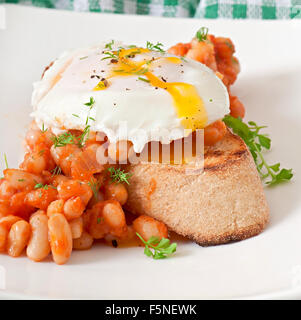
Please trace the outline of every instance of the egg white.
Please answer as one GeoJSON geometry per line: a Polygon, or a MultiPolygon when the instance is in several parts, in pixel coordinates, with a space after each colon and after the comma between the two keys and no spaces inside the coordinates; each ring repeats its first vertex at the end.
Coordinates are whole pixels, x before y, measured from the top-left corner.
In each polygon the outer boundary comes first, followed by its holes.
{"type": "MultiPolygon", "coordinates": [[[[146,143],[150,141],[160,141],[164,143],[186,136],[185,129],[177,115],[173,98],[166,90],[153,87],[149,83],[139,80],[137,76],[116,77],[110,81],[109,87],[100,91],[92,91],[101,79],[108,76],[112,67],[111,59],[101,60],[104,56],[105,42],[99,45],[63,53],[45,73],[43,79],[35,83],[32,98],[33,111],[32,115],[39,126],[43,125],[52,129],[54,133],[59,133],[63,130],[77,129],[81,130],[85,129],[87,116],[95,120],[89,120],[90,131],[101,132],[106,134],[110,142],[115,142],[119,140],[128,140],[132,142],[135,152],[141,152],[146,143]],[[96,101],[91,109],[84,104],[89,102],[91,96],[96,101]],[[53,85],[54,80],[60,75],[60,80],[53,85]]],[[[170,63],[160,60],[154,64],[152,71],[157,77],[162,77],[168,82],[182,82],[194,85],[205,106],[208,119],[208,125],[229,113],[229,96],[226,87],[213,71],[201,63],[186,58],[180,63],[170,63]]],[[[136,60],[164,57],[175,57],[169,53],[149,52],[135,57],[136,60]]],[[[120,47],[120,43],[115,43],[112,49],[120,47]]]]}

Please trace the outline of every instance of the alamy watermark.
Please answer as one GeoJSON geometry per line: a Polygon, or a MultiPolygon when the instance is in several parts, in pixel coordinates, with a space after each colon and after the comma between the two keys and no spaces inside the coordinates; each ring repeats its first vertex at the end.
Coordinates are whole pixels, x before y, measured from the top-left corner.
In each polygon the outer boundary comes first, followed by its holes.
{"type": "Polygon", "coordinates": [[[123,120],[115,130],[116,134],[114,138],[115,143],[111,143],[105,134],[97,133],[95,140],[101,144],[96,151],[96,158],[99,164],[137,164],[141,162],[159,163],[169,165],[181,165],[185,170],[185,174],[199,174],[203,171],[204,163],[204,129],[199,129],[194,131],[189,129],[177,129],[171,130],[163,129],[147,132],[141,129],[134,134],[128,134],[127,123],[123,120]],[[132,141],[137,144],[144,145],[143,149],[139,153],[135,152],[133,144],[128,141],[132,141]]]}

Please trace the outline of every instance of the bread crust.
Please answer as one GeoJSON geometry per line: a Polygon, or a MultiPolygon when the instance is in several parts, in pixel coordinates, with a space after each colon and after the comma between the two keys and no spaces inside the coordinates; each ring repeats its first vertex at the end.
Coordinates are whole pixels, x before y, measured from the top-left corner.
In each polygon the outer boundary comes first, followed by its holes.
{"type": "Polygon", "coordinates": [[[125,208],[135,214],[146,214],[165,223],[169,229],[204,246],[221,244],[245,239],[259,234],[265,227],[269,219],[269,210],[260,178],[252,157],[247,147],[241,138],[228,131],[224,139],[212,147],[206,147],[205,152],[203,173],[189,175],[185,174],[185,166],[147,163],[141,163],[134,165],[128,165],[126,169],[132,174],[131,183],[128,187],[129,197],[125,208]]]}

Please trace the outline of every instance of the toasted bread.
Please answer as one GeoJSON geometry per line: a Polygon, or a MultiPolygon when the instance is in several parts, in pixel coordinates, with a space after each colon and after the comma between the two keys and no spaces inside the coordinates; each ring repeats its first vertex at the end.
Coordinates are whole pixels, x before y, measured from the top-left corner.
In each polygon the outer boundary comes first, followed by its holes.
{"type": "Polygon", "coordinates": [[[269,217],[269,210],[263,189],[262,184],[252,157],[247,147],[241,138],[233,134],[229,131],[222,141],[211,147],[205,148],[204,163],[204,169],[202,173],[191,175],[186,175],[184,166],[148,163],[141,163],[134,165],[128,165],[126,169],[132,174],[131,183],[128,187],[129,197],[125,208],[135,214],[145,214],[155,218],[165,223],[169,229],[196,242],[201,245],[215,245],[245,239],[259,234],[267,224],[269,217]]]}

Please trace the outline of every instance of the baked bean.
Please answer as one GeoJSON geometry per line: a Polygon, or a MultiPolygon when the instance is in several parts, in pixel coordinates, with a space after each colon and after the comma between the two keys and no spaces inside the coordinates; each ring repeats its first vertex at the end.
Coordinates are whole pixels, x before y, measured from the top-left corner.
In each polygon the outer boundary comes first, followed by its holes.
{"type": "Polygon", "coordinates": [[[238,98],[238,97],[230,95],[230,113],[232,117],[239,118],[237,117],[243,118],[245,114],[245,110],[244,106],[240,101],[238,98]]]}
{"type": "Polygon", "coordinates": [[[60,199],[58,200],[56,200],[50,203],[47,209],[47,213],[48,219],[52,214],[57,213],[63,213],[64,209],[64,200],[60,199]]]}
{"type": "Polygon", "coordinates": [[[93,176],[93,174],[99,173],[103,171],[104,170],[104,166],[100,163],[98,161],[96,156],[98,148],[100,147],[100,145],[96,143],[91,144],[84,148],[84,150],[76,155],[73,160],[71,164],[71,175],[73,179],[85,180],[89,181],[93,176]]]}
{"type": "Polygon", "coordinates": [[[220,121],[216,121],[208,126],[204,128],[204,142],[206,146],[210,146],[215,144],[222,139],[225,135],[227,131],[227,128],[223,121],[219,120],[220,121]]]}
{"type": "Polygon", "coordinates": [[[168,230],[165,224],[151,217],[144,215],[142,215],[133,221],[133,226],[134,230],[140,234],[145,241],[149,240],[152,236],[158,237],[159,239],[168,237],[168,230]]]}
{"type": "Polygon", "coordinates": [[[7,251],[10,256],[15,257],[19,257],[22,252],[27,245],[30,237],[31,232],[31,228],[30,224],[26,221],[25,220],[21,220],[13,224],[8,234],[7,243],[7,251]]]}
{"type": "Polygon", "coordinates": [[[12,225],[18,221],[22,219],[21,218],[16,216],[10,215],[8,216],[6,216],[0,219],[0,252],[6,251],[5,250],[6,248],[7,238],[9,231],[12,225]]]}
{"type": "Polygon", "coordinates": [[[61,147],[54,148],[54,144],[50,149],[51,155],[56,164],[57,165],[62,169],[63,173],[67,176],[71,176],[71,166],[72,162],[77,154],[82,152],[80,148],[77,146],[73,144],[68,144],[68,145],[61,147]]]}
{"type": "Polygon", "coordinates": [[[179,43],[176,45],[171,47],[168,51],[171,55],[172,54],[179,56],[183,56],[182,57],[186,55],[189,49],[191,49],[191,44],[189,43],[187,44],[179,43]]]}
{"type": "Polygon", "coordinates": [[[57,190],[49,186],[46,190],[45,188],[40,188],[32,191],[28,193],[27,194],[25,198],[25,203],[30,206],[44,210],[48,210],[47,209],[50,203],[56,200],[58,195],[57,190]]]}
{"type": "Polygon", "coordinates": [[[16,190],[9,182],[4,179],[3,179],[1,180],[0,181],[0,198],[3,199],[9,199],[15,194],[16,190]]]}
{"type": "Polygon", "coordinates": [[[29,240],[26,252],[28,257],[32,260],[37,262],[41,261],[47,257],[50,252],[50,248],[48,236],[48,218],[44,211],[40,210],[31,216],[29,223],[30,223],[32,232],[29,240]]]}
{"type": "Polygon", "coordinates": [[[86,183],[76,180],[67,180],[69,181],[64,181],[59,184],[57,188],[59,195],[60,199],[67,200],[72,197],[80,197],[82,202],[83,202],[84,206],[86,206],[91,198],[93,193],[90,186],[86,183]]]}
{"type": "Polygon", "coordinates": [[[85,209],[85,207],[80,197],[72,197],[65,202],[63,212],[67,220],[70,220],[78,218],[82,215],[85,209]]]}
{"type": "Polygon", "coordinates": [[[39,151],[38,152],[30,153],[25,154],[24,161],[20,164],[20,168],[28,172],[39,175],[40,174],[47,168],[47,161],[43,152],[39,151]]]}
{"type": "Polygon", "coordinates": [[[77,250],[87,250],[91,248],[93,243],[93,238],[90,234],[85,231],[83,231],[82,235],[78,238],[77,239],[73,239],[73,248],[77,250]]]}
{"type": "Polygon", "coordinates": [[[56,213],[51,216],[48,221],[49,235],[51,250],[53,258],[56,263],[60,265],[66,263],[71,255],[72,249],[72,234],[70,226],[66,219],[64,215],[59,213],[56,213]]]}
{"type": "Polygon", "coordinates": [[[8,169],[4,170],[4,176],[6,180],[10,185],[16,189],[21,190],[25,190],[23,189],[29,190],[33,188],[37,183],[43,183],[43,179],[40,176],[17,169],[8,169]]]}
{"type": "Polygon", "coordinates": [[[91,236],[95,239],[100,239],[104,238],[105,235],[109,233],[110,229],[110,228],[105,222],[103,215],[103,208],[106,202],[99,202],[90,210],[87,211],[83,216],[84,221],[84,225],[91,236]]]}
{"type": "Polygon", "coordinates": [[[108,199],[112,199],[117,201],[122,205],[124,205],[126,202],[128,198],[128,193],[126,187],[121,183],[110,183],[105,186],[105,198],[108,199]]]}
{"type": "Polygon", "coordinates": [[[10,214],[10,205],[9,200],[4,200],[0,199],[0,219],[10,214]]]}
{"type": "Polygon", "coordinates": [[[106,202],[103,208],[103,217],[105,222],[110,228],[110,233],[118,237],[121,237],[125,235],[127,231],[127,227],[126,222],[125,215],[121,206],[119,202],[114,200],[109,200],[111,201],[106,202]]]}
{"type": "Polygon", "coordinates": [[[80,217],[79,218],[69,221],[70,229],[71,227],[72,238],[75,239],[80,238],[82,234],[83,230],[83,219],[84,218],[80,217]]]}

